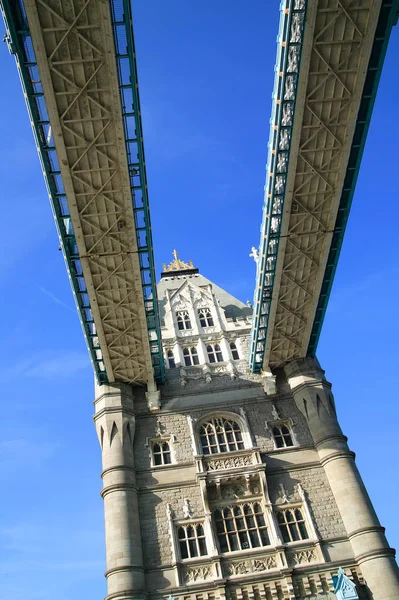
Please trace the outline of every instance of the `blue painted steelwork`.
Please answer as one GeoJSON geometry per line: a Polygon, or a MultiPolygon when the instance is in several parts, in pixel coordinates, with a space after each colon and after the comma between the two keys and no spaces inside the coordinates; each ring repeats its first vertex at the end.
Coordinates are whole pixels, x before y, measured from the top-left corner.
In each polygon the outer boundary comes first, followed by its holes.
{"type": "Polygon", "coordinates": [[[94,370],[99,383],[104,383],[108,381],[97,336],[74,234],[55,149],[45,101],[24,7],[22,0],[15,2],[11,0],[1,0],[1,7],[7,31],[6,37],[10,51],[15,57],[40,160],[67,269],[86,342],[94,370]]]}
{"type": "Polygon", "coordinates": [[[295,110],[296,96],[303,39],[307,0],[282,0],[281,11],[272,112],[264,203],[259,252],[259,259],[257,263],[256,287],[254,295],[254,307],[249,360],[253,372],[259,371],[263,363],[276,266],[283,210],[286,178],[288,167],[295,110]]]}
{"type": "Polygon", "coordinates": [[[150,217],[143,137],[143,133],[139,95],[137,70],[130,0],[111,0],[111,11],[114,33],[115,49],[119,80],[119,85],[125,134],[134,215],[141,274],[141,278],[144,300],[152,363],[155,381],[162,383],[164,379],[164,365],[161,340],[161,332],[159,315],[150,217]]]}
{"type": "Polygon", "coordinates": [[[337,576],[333,577],[334,588],[334,592],[338,600],[359,600],[356,588],[356,584],[352,581],[345,575],[344,571],[340,566],[337,576]]]}
{"type": "Polygon", "coordinates": [[[316,310],[307,354],[313,356],[315,355],[332,287],[355,189],[370,122],[386,52],[392,28],[397,21],[399,9],[399,0],[383,0],[378,22],[359,110],[351,149],[338,212],[332,240],[318,303],[316,310]]]}
{"type": "MultiPolygon", "coordinates": [[[[11,53],[15,56],[40,159],[63,252],[79,316],[95,373],[99,384],[108,381],[95,327],[67,202],[52,136],[51,129],[24,7],[22,0],[17,3],[7,0],[0,0],[7,31],[7,39],[11,53]]],[[[121,101],[132,194],[132,199],[148,333],[155,381],[163,382],[164,374],[152,241],[140,108],[137,83],[137,77],[130,5],[128,1],[110,0],[114,31],[115,49],[118,68],[121,101]]]]}

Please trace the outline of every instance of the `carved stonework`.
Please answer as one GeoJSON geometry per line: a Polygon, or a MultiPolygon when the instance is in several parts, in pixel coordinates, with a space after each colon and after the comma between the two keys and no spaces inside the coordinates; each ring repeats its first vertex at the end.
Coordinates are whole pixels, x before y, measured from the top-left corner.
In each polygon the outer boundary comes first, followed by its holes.
{"type": "Polygon", "coordinates": [[[224,565],[225,576],[231,576],[251,574],[258,572],[261,572],[277,568],[276,556],[272,555],[260,558],[254,558],[243,560],[227,562],[224,565]]]}
{"type": "Polygon", "coordinates": [[[192,518],[193,514],[192,508],[191,508],[190,504],[189,499],[185,498],[183,504],[183,515],[185,519],[190,518],[192,518]]]}
{"type": "Polygon", "coordinates": [[[174,298],[171,303],[174,310],[177,311],[183,310],[187,310],[189,306],[187,299],[184,296],[180,295],[179,296],[174,298]]]}
{"type": "Polygon", "coordinates": [[[236,456],[226,457],[214,459],[206,459],[205,463],[207,471],[215,471],[219,470],[235,468],[240,467],[250,466],[254,463],[252,455],[240,455],[236,456]]]}
{"type": "Polygon", "coordinates": [[[191,329],[189,330],[179,330],[178,333],[179,337],[191,337],[193,334],[191,329]]]}
{"type": "Polygon", "coordinates": [[[209,308],[209,306],[213,304],[212,294],[208,293],[193,286],[190,286],[190,289],[195,307],[198,308],[209,308]]]}
{"type": "Polygon", "coordinates": [[[292,493],[289,493],[282,483],[280,483],[279,487],[275,501],[276,504],[282,504],[292,502],[303,502],[305,498],[303,489],[300,484],[295,485],[292,493]]]}
{"type": "Polygon", "coordinates": [[[227,500],[239,498],[245,495],[245,488],[243,485],[237,484],[239,485],[233,485],[223,486],[221,490],[221,495],[222,499],[227,500]]]}
{"type": "Polygon", "coordinates": [[[306,564],[311,563],[317,561],[316,553],[314,549],[303,549],[295,552],[289,555],[288,559],[291,566],[306,564]]]}
{"type": "Polygon", "coordinates": [[[212,565],[202,565],[200,566],[184,566],[182,570],[182,579],[185,584],[190,584],[198,582],[207,580],[213,578],[212,565]]]}
{"type": "Polygon", "coordinates": [[[204,333],[207,334],[218,333],[218,331],[216,327],[214,326],[208,326],[203,328],[204,333]]]}

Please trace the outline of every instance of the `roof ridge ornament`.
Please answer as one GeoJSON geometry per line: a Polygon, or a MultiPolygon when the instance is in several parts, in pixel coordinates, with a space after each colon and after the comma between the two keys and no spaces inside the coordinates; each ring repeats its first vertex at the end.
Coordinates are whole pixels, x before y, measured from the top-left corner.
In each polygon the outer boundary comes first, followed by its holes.
{"type": "Polygon", "coordinates": [[[178,271],[191,270],[195,268],[192,259],[187,263],[179,259],[177,250],[173,250],[172,255],[173,253],[174,259],[169,265],[163,264],[163,272],[174,272],[178,271]]]}

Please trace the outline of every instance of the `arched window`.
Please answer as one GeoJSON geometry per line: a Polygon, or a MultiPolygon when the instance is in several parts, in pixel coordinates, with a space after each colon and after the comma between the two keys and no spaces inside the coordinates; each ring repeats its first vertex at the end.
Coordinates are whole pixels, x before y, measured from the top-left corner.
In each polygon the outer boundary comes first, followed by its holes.
{"type": "Polygon", "coordinates": [[[271,545],[265,520],[261,506],[258,502],[217,509],[214,513],[214,519],[221,552],[229,552],[271,545]]]}
{"type": "Polygon", "coordinates": [[[281,424],[273,426],[272,431],[275,442],[277,448],[289,447],[294,446],[292,436],[288,427],[286,424],[281,424]]]}
{"type": "Polygon", "coordinates": [[[175,362],[174,355],[172,350],[168,350],[167,353],[168,362],[170,370],[171,369],[176,367],[175,362]]]}
{"type": "Polygon", "coordinates": [[[210,363],[221,362],[223,361],[223,356],[219,344],[210,344],[206,346],[208,357],[210,363]]]}
{"type": "Polygon", "coordinates": [[[201,327],[206,327],[213,326],[214,324],[213,318],[210,309],[206,308],[204,308],[198,310],[198,314],[200,322],[201,327]]]}
{"type": "Polygon", "coordinates": [[[177,324],[179,330],[185,330],[192,329],[191,322],[188,311],[180,311],[176,313],[177,324]]]}
{"type": "Polygon", "coordinates": [[[222,417],[215,417],[201,425],[199,431],[202,449],[204,454],[214,454],[245,449],[240,426],[236,421],[222,417]]]}
{"type": "Polygon", "coordinates": [[[178,535],[181,559],[183,559],[207,555],[207,551],[204,530],[202,524],[198,523],[199,524],[193,524],[183,525],[178,528],[178,535]]]}
{"type": "Polygon", "coordinates": [[[197,351],[196,347],[191,347],[189,348],[184,348],[183,350],[183,354],[186,367],[187,366],[197,365],[199,364],[199,360],[197,351]]]}
{"type": "Polygon", "coordinates": [[[233,342],[231,342],[230,345],[230,347],[232,355],[233,360],[239,360],[239,354],[235,343],[233,342]]]}
{"type": "Polygon", "coordinates": [[[307,539],[309,538],[302,512],[298,507],[277,512],[277,519],[284,543],[288,543],[301,540],[307,539]]]}
{"type": "Polygon", "coordinates": [[[153,464],[156,466],[162,465],[171,464],[171,455],[170,446],[167,441],[163,441],[155,442],[155,440],[152,444],[152,448],[153,464]]]}

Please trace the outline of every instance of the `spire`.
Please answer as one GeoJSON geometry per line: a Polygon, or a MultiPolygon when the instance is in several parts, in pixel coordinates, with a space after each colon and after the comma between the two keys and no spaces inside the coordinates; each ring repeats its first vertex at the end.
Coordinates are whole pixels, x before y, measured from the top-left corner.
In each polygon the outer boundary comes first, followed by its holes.
{"type": "Polygon", "coordinates": [[[163,264],[163,271],[160,277],[168,277],[183,273],[184,274],[191,274],[198,273],[198,269],[194,267],[192,259],[188,263],[179,259],[178,252],[175,250],[173,250],[172,255],[173,253],[174,259],[169,265],[163,264]]]}

